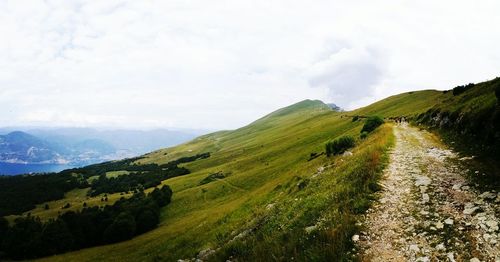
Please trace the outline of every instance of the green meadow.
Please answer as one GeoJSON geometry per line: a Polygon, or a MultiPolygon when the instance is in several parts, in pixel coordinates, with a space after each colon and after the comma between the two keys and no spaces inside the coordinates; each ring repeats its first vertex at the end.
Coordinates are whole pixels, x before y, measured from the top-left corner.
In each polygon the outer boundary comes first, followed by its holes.
{"type": "MultiPolygon", "coordinates": [[[[375,191],[379,190],[378,180],[388,159],[388,151],[393,144],[392,124],[387,122],[361,140],[360,133],[366,117],[375,115],[387,118],[402,116],[414,119],[436,107],[457,98],[450,92],[427,90],[405,93],[390,97],[363,108],[346,112],[336,112],[320,101],[306,100],[274,112],[246,126],[236,130],[218,132],[202,136],[182,145],[149,153],[134,163],[139,165],[151,163],[164,164],[181,157],[210,152],[210,157],[181,165],[191,170],[190,174],[169,179],[161,182],[170,186],[174,192],[171,204],[162,209],[159,227],[125,242],[81,250],[42,259],[48,261],[173,261],[200,257],[206,260],[223,261],[230,258],[246,261],[334,260],[340,261],[353,259],[350,252],[353,247],[350,238],[357,231],[356,220],[370,205],[375,191]],[[355,145],[348,153],[329,157],[324,154],[326,143],[344,135],[355,137],[355,145]],[[353,116],[363,116],[354,122],[353,116]]],[[[46,219],[56,216],[64,203],[71,203],[71,209],[79,209],[85,200],[88,206],[110,204],[125,195],[109,194],[107,203],[101,203],[102,195],[91,198],[85,195],[85,188],[67,192],[65,199],[49,202],[49,210],[44,210],[44,203],[30,213],[46,219]]],[[[130,175],[125,172],[117,171],[106,176],[130,175]]]]}

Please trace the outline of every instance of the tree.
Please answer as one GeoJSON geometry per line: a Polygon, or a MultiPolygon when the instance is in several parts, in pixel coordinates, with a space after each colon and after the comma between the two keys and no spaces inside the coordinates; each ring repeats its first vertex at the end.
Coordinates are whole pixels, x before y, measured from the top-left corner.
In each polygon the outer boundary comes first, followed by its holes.
{"type": "Polygon", "coordinates": [[[41,240],[42,224],[39,219],[30,216],[16,219],[15,224],[11,227],[9,229],[5,235],[2,247],[5,252],[12,258],[17,259],[22,259],[33,258],[38,256],[42,253],[41,246],[41,240]]]}
{"type": "Polygon", "coordinates": [[[113,243],[121,241],[130,239],[135,235],[136,229],[136,223],[134,217],[128,212],[121,212],[115,219],[111,225],[104,231],[103,237],[105,242],[109,243],[113,243]]]}
{"type": "Polygon", "coordinates": [[[46,255],[50,255],[68,251],[73,248],[74,240],[73,236],[70,231],[66,223],[61,218],[56,220],[52,220],[45,224],[42,233],[41,238],[41,242],[43,246],[43,253],[46,255]]]}
{"type": "Polygon", "coordinates": [[[2,245],[3,239],[7,232],[9,227],[8,222],[5,218],[0,216],[0,250],[2,250],[2,245]]]}
{"type": "Polygon", "coordinates": [[[171,189],[167,184],[160,189],[156,188],[150,194],[151,196],[156,202],[160,207],[162,207],[170,203],[172,195],[172,191],[171,189]]]}
{"type": "Polygon", "coordinates": [[[153,210],[146,209],[139,213],[137,217],[136,223],[137,227],[137,233],[140,234],[156,228],[159,222],[159,218],[157,214],[154,214],[153,210]]]}

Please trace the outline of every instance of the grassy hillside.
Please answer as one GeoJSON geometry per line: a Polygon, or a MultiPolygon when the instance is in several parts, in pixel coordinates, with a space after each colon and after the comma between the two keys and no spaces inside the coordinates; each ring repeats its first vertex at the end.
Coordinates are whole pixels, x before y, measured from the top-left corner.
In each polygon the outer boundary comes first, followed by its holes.
{"type": "Polygon", "coordinates": [[[444,99],[425,112],[418,115],[415,121],[449,132],[444,132],[458,142],[464,144],[463,149],[475,154],[493,157],[500,161],[500,111],[499,94],[495,94],[495,90],[500,90],[500,77],[493,80],[477,84],[469,84],[464,86],[460,86],[448,91],[443,95],[444,99]]]}
{"type": "Polygon", "coordinates": [[[174,192],[172,203],[162,210],[161,223],[157,229],[126,242],[82,250],[45,259],[59,261],[78,261],[113,260],[118,261],[159,260],[172,261],[182,258],[194,258],[203,250],[217,250],[211,258],[217,260],[229,257],[252,258],[260,260],[285,260],[315,256],[325,259],[347,255],[350,245],[350,237],[355,229],[355,217],[368,206],[371,192],[377,189],[376,183],[379,173],[385,162],[385,153],[392,143],[392,133],[389,125],[385,125],[363,140],[358,139],[363,122],[344,117],[345,114],[382,115],[420,114],[429,108],[443,95],[439,91],[423,91],[399,95],[353,112],[335,112],[322,102],[307,100],[269,114],[247,126],[233,131],[222,131],[200,137],[183,145],[153,152],[138,160],[134,164],[163,164],[178,158],[204,152],[210,152],[212,157],[185,164],[192,174],[166,180],[162,182],[171,186],[174,192]],[[325,143],[341,135],[351,135],[356,138],[357,146],[352,150],[353,156],[337,156],[328,158],[323,155],[309,161],[311,154],[324,152],[325,143]],[[278,257],[269,258],[271,253],[278,257]]]}
{"type": "MultiPolygon", "coordinates": [[[[212,254],[204,258],[218,261],[231,257],[246,260],[262,260],[318,259],[335,260],[347,259],[351,248],[350,237],[356,230],[355,218],[369,206],[372,192],[378,189],[376,182],[385,162],[386,151],[391,146],[393,138],[390,125],[386,124],[363,140],[358,137],[364,120],[353,121],[352,116],[366,116],[377,115],[388,118],[403,116],[432,126],[435,117],[443,112],[466,112],[470,115],[481,115],[473,112],[484,112],[483,108],[496,108],[493,81],[470,88],[462,92],[425,90],[400,94],[350,112],[335,112],[322,102],[307,100],[279,110],[237,130],[212,133],[176,147],[155,151],[135,161],[136,165],[164,164],[179,158],[210,151],[212,157],[185,164],[191,174],[162,181],[171,186],[174,192],[172,204],[162,210],[161,223],[157,229],[126,242],[82,250],[49,258],[46,260],[65,261],[114,260],[118,261],[153,260],[173,261],[182,258],[187,259],[212,254]],[[325,143],[343,135],[350,135],[356,138],[356,147],[351,150],[352,155],[328,157],[324,155],[311,159],[311,155],[323,153],[325,143]]],[[[51,204],[60,205],[66,202],[76,203],[74,209],[79,206],[75,196],[82,198],[82,192],[68,192],[66,199],[51,204]]],[[[34,213],[46,219],[55,216],[53,209],[43,210],[41,205],[34,213]]],[[[98,195],[94,201],[87,200],[89,205],[101,205],[98,195]]],[[[120,194],[109,194],[109,202],[119,199],[120,194]]],[[[125,172],[115,171],[108,176],[128,175],[125,172]]]]}
{"type": "Polygon", "coordinates": [[[500,167],[498,164],[500,157],[500,77],[489,81],[476,84],[470,84],[462,86],[458,86],[451,90],[444,91],[441,101],[426,111],[414,118],[415,123],[426,127],[432,130],[438,132],[443,139],[456,150],[460,152],[465,156],[474,156],[474,159],[468,160],[468,165],[470,166],[469,175],[471,179],[485,187],[497,190],[500,188],[500,167]],[[481,176],[477,176],[476,171],[482,174],[481,176]]]}

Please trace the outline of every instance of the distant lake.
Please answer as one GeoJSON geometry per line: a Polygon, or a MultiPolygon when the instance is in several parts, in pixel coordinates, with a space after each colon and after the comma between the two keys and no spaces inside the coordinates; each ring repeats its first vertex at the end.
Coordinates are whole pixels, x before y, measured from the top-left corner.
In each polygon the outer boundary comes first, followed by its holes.
{"type": "Polygon", "coordinates": [[[58,172],[67,169],[74,168],[74,166],[55,164],[24,164],[6,163],[0,162],[0,175],[14,175],[30,173],[39,173],[58,172]]]}

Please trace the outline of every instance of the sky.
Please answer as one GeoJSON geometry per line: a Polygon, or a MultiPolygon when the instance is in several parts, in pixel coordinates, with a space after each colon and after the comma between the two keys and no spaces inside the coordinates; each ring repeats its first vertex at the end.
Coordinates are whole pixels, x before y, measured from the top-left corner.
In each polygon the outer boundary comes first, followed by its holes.
{"type": "Polygon", "coordinates": [[[89,1],[47,1],[0,0],[0,126],[57,126],[134,128],[141,129],[162,128],[231,129],[240,127],[274,110],[305,99],[319,99],[325,102],[332,102],[348,110],[363,106],[382,98],[410,90],[431,89],[449,89],[457,85],[488,80],[500,75],[500,0],[385,1],[257,0],[248,1],[233,0],[89,1]]]}

